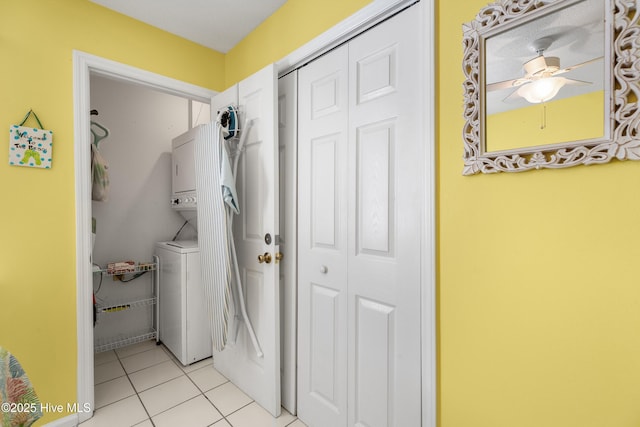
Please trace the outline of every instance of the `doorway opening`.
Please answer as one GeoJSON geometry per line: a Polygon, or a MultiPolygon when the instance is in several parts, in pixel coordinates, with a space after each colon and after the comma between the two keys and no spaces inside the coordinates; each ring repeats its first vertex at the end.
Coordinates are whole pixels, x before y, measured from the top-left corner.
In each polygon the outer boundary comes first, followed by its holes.
{"type": "MultiPolygon", "coordinates": [[[[94,409],[94,357],[93,296],[92,237],[93,222],[91,166],[90,162],[92,138],[91,127],[91,120],[99,121],[99,108],[97,117],[91,117],[92,104],[91,93],[92,80],[104,85],[125,84],[132,88],[154,93],[168,94],[181,99],[186,109],[191,100],[208,105],[215,92],[210,90],[81,52],[74,51],[74,99],[75,134],[76,230],[76,234],[78,333],[78,401],[89,403],[94,409]]],[[[166,166],[167,159],[160,158],[158,165],[152,165],[151,169],[152,173],[161,173],[157,169],[166,166]]],[[[183,124],[185,131],[193,122],[193,114],[185,112],[190,121],[183,124]]],[[[81,422],[91,417],[93,413],[79,413],[78,417],[81,422]]],[[[171,139],[166,140],[170,150],[171,139]]],[[[170,182],[170,175],[166,175],[166,181],[170,182]]],[[[166,191],[170,192],[170,185],[166,185],[166,191]]],[[[169,197],[165,202],[169,210],[169,197]]],[[[108,139],[101,141],[106,146],[108,139]]],[[[152,250],[153,241],[148,249],[152,250]]],[[[175,137],[180,133],[177,129],[175,137]]]]}

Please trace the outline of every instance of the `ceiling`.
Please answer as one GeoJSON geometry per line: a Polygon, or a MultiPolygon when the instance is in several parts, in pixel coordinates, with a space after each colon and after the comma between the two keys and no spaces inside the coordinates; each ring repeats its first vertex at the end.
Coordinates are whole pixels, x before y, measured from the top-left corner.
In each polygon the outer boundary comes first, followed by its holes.
{"type": "MultiPolygon", "coordinates": [[[[600,0],[583,0],[573,5],[542,16],[486,38],[486,84],[517,78],[524,76],[523,64],[537,55],[532,45],[537,40],[543,37],[549,37],[552,41],[551,46],[544,52],[545,56],[559,56],[561,67],[571,66],[605,55],[604,1],[600,0]]],[[[600,60],[562,75],[568,78],[586,81],[592,83],[584,86],[565,86],[554,99],[561,99],[603,89],[604,79],[604,61],[600,60]]],[[[505,89],[487,93],[487,113],[490,114],[530,105],[523,99],[505,100],[514,89],[505,89]]]]}
{"type": "Polygon", "coordinates": [[[284,4],[287,0],[134,0],[89,0],[95,3],[174,34],[225,54],[268,17],[284,4]]]}

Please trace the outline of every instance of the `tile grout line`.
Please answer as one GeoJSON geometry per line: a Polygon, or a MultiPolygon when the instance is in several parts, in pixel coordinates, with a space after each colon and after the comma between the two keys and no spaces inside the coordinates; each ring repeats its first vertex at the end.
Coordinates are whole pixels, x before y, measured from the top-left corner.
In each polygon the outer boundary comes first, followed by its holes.
{"type": "MultiPolygon", "coordinates": [[[[114,352],[125,373],[126,377],[135,393],[135,395],[147,415],[147,420],[151,423],[153,427],[155,427],[155,424],[152,419],[149,412],[144,404],[141,399],[139,393],[133,384],[130,377],[129,378],[129,374],[122,363],[121,359],[119,354],[114,350],[114,352]]],[[[144,352],[141,352],[133,354],[139,354],[144,352]]]]}
{"type": "MultiPolygon", "coordinates": [[[[207,427],[210,427],[224,419],[231,427],[234,427],[231,423],[223,413],[209,398],[206,393],[220,387],[225,384],[229,383],[231,381],[225,377],[227,381],[212,388],[210,390],[204,391],[200,388],[190,376],[189,374],[204,368],[208,368],[215,369],[212,355],[212,361],[211,365],[208,364],[192,371],[188,372],[185,371],[181,363],[178,360],[177,363],[179,363],[178,367],[182,369],[183,372],[187,377],[201,393],[201,394],[218,412],[222,417],[222,418],[216,421],[207,427]]],[[[230,415],[254,402],[253,401],[232,412],[227,415],[230,415]]],[[[176,359],[172,353],[168,355],[173,359],[176,359]]],[[[163,346],[163,350],[169,354],[168,350],[163,346]]]]}
{"type": "MultiPolygon", "coordinates": [[[[120,359],[126,359],[130,357],[141,355],[142,353],[149,352],[153,350],[153,348],[146,350],[126,356],[121,358],[116,351],[116,355],[120,361],[122,360],[120,359]]],[[[157,362],[143,368],[130,372],[132,374],[154,366],[156,366],[162,363],[164,363],[168,360],[164,360],[164,361],[157,362]]],[[[129,374],[126,370],[124,366],[121,362],[121,364],[126,373],[129,374]]],[[[171,361],[171,358],[167,359],[171,361]]]]}
{"type": "MultiPolygon", "coordinates": [[[[161,385],[165,384],[178,378],[180,378],[181,375],[185,375],[186,374],[182,373],[181,374],[173,378],[168,379],[145,389],[143,390],[138,391],[132,383],[132,385],[136,394],[139,394],[150,390],[161,385]]],[[[137,371],[135,372],[139,372],[141,371],[137,371]]]]}
{"type": "MultiPolygon", "coordinates": [[[[223,417],[212,424],[214,424],[223,419],[231,424],[222,413],[208,398],[205,394],[206,392],[199,387],[189,375],[191,373],[207,367],[210,365],[207,365],[189,372],[185,371],[181,363],[174,358],[172,354],[171,355],[163,345],[161,348],[170,358],[169,360],[175,364],[181,371],[181,375],[163,382],[140,392],[138,392],[131,382],[129,375],[125,369],[125,373],[143,407],[149,416],[149,419],[153,426],[156,426],[146,407],[139,396],[141,392],[150,390],[156,387],[181,377],[182,376],[186,376],[189,381],[195,386],[199,393],[199,394],[162,411],[154,416],[160,415],[200,396],[203,396],[216,410],[223,417]]],[[[226,382],[210,389],[209,391],[229,382],[228,378],[226,382]]],[[[139,372],[152,366],[156,366],[158,364],[155,364],[134,372],[139,372]]],[[[212,364],[210,368],[214,368],[212,364]]],[[[139,354],[143,352],[133,354],[139,354]]],[[[120,357],[116,353],[116,356],[120,357]]]]}
{"type": "MultiPolygon", "coordinates": [[[[225,377],[227,381],[212,388],[206,392],[201,389],[189,375],[185,371],[185,374],[187,377],[201,393],[201,394],[218,412],[222,417],[221,419],[214,422],[209,427],[223,419],[230,425],[233,427],[231,423],[222,412],[209,398],[205,393],[220,387],[225,384],[229,383],[231,381],[225,377]]],[[[193,372],[208,367],[215,369],[213,363],[210,365],[206,365],[191,372],[193,372]]],[[[252,400],[251,404],[254,401],[252,400]]]]}
{"type": "MultiPolygon", "coordinates": [[[[147,408],[141,400],[140,393],[150,390],[161,385],[165,384],[178,378],[183,375],[185,376],[192,382],[187,374],[180,365],[177,365],[181,372],[181,375],[150,387],[142,391],[138,392],[129,377],[129,373],[125,372],[140,402],[148,416],[148,419],[154,427],[155,427],[155,423],[147,408]]],[[[159,415],[172,409],[182,404],[198,397],[197,395],[190,398],[183,402],[177,404],[160,412],[160,413],[153,415],[155,416],[159,415]]],[[[131,373],[139,372],[143,370],[157,365],[161,363],[165,363],[165,361],[152,365],[131,373]]],[[[166,355],[167,351],[162,344],[156,344],[166,355]]],[[[168,361],[170,361],[175,364],[177,363],[172,359],[171,355],[168,355],[169,357],[168,361]]],[[[143,353],[143,352],[136,353],[131,356],[143,353]]],[[[194,384],[199,391],[201,390],[194,384]]],[[[150,351],[154,348],[150,349],[145,351],[150,351]]]]}
{"type": "MultiPolygon", "coordinates": [[[[211,427],[223,420],[230,426],[234,427],[228,417],[245,409],[252,404],[257,402],[253,399],[248,403],[238,408],[226,415],[222,413],[214,403],[209,398],[205,393],[209,392],[226,384],[232,382],[223,376],[226,380],[225,382],[205,391],[191,378],[190,374],[205,368],[216,370],[213,362],[192,370],[186,371],[184,366],[162,345],[158,345],[169,358],[181,371],[181,375],[163,382],[155,385],[139,392],[133,384],[130,375],[144,370],[165,362],[163,361],[150,365],[130,373],[125,369],[122,359],[141,354],[152,350],[156,347],[153,347],[122,357],[118,354],[116,350],[112,350],[128,381],[135,395],[142,406],[147,416],[146,420],[141,421],[142,424],[147,420],[155,427],[155,423],[152,418],[148,410],[141,399],[140,393],[145,392],[168,382],[180,378],[182,374],[192,383],[199,392],[197,395],[164,410],[155,416],[159,415],[175,408],[178,406],[202,396],[215,408],[222,417],[208,426],[211,427]]],[[[130,395],[118,400],[103,406],[101,409],[126,399],[134,395],[130,395]]],[[[295,418],[284,427],[292,426],[299,419],[296,415],[290,414],[295,418]]],[[[117,377],[111,380],[113,380],[122,377],[117,377]]]]}

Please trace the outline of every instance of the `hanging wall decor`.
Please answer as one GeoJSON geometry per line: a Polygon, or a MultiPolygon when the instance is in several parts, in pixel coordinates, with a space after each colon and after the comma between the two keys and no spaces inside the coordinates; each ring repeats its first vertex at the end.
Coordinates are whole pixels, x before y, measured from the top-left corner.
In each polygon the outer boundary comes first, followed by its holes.
{"type": "Polygon", "coordinates": [[[9,131],[9,165],[50,169],[52,165],[52,155],[53,131],[44,129],[39,119],[33,110],[30,110],[19,125],[11,125],[9,131]],[[29,127],[23,126],[32,114],[40,128],[29,127]]]}
{"type": "Polygon", "coordinates": [[[463,175],[564,168],[581,165],[605,164],[613,160],[640,160],[640,110],[637,105],[640,94],[640,0],[497,0],[480,10],[473,21],[463,25],[464,119],[463,130],[464,158],[463,175]]]}

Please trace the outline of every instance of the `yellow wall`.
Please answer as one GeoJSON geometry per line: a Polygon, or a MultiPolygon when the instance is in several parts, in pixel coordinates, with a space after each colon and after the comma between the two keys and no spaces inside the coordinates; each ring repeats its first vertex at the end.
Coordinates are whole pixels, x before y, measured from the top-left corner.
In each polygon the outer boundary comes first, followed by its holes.
{"type": "Polygon", "coordinates": [[[463,81],[462,62],[462,23],[471,21],[488,0],[437,1],[437,40],[438,254],[439,402],[441,427],[640,427],[640,280],[637,267],[640,256],[640,162],[615,162],[605,165],[486,175],[462,176],[463,81]]]}
{"type": "MultiPolygon", "coordinates": [[[[0,345],[15,354],[24,367],[42,401],[56,405],[76,402],[76,313],[75,220],[72,50],[76,49],[216,90],[224,88],[224,59],[223,55],[119,15],[85,0],[2,0],[0,4],[0,125],[5,135],[0,146],[0,279],[0,345]],[[54,131],[53,166],[49,171],[8,165],[8,127],[20,121],[30,107],[36,111],[44,126],[54,131]]],[[[62,415],[46,414],[39,424],[49,422],[62,415]]]]}
{"type": "MultiPolygon", "coordinates": [[[[471,20],[487,0],[437,0],[437,87],[438,272],[438,403],[440,427],[569,427],[640,427],[640,340],[638,336],[640,289],[635,272],[640,253],[640,202],[638,189],[639,162],[614,162],[609,165],[462,177],[462,23],[471,20]]],[[[0,161],[0,193],[3,198],[0,225],[0,344],[15,353],[24,365],[43,401],[59,405],[76,401],[76,313],[72,65],[73,48],[210,88],[218,91],[290,52],[368,3],[364,0],[341,1],[291,0],[225,57],[104,9],[84,0],[24,0],[0,2],[0,100],[0,130],[18,121],[29,108],[34,108],[47,127],[54,130],[53,168],[48,171],[8,166],[8,161],[0,161]]],[[[8,158],[7,144],[0,144],[0,158],[8,158]]],[[[47,415],[44,423],[56,417],[47,415]]]]}
{"type": "Polygon", "coordinates": [[[288,0],[280,9],[260,25],[226,55],[226,82],[228,87],[267,65],[279,60],[354,13],[371,2],[371,0],[288,0]]]}
{"type": "Polygon", "coordinates": [[[604,91],[596,91],[582,95],[561,99],[541,104],[534,104],[500,113],[492,114],[487,117],[486,136],[486,151],[493,152],[507,149],[520,148],[583,140],[602,138],[604,134],[604,91]]]}

